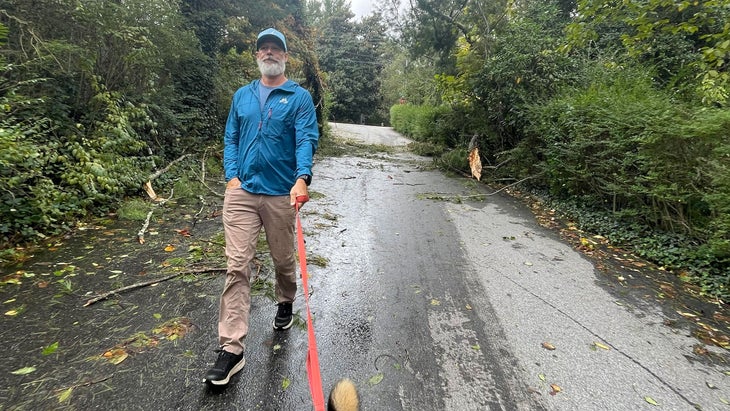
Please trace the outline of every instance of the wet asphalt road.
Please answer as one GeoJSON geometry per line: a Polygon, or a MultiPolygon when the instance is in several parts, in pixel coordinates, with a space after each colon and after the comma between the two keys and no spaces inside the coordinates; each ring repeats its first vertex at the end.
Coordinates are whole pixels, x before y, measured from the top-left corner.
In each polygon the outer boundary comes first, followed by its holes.
{"type": "MultiPolygon", "coordinates": [[[[359,387],[363,410],[651,410],[730,410],[723,401],[730,400],[729,365],[696,356],[692,348],[699,343],[686,328],[667,326],[668,314],[650,300],[623,299],[580,253],[538,224],[524,204],[502,194],[488,195],[491,189],[467,179],[447,177],[430,167],[430,160],[402,153],[320,158],[316,164],[311,201],[301,211],[309,259],[310,287],[324,390],[341,377],[351,377],[359,387]]],[[[36,289],[31,293],[5,286],[0,295],[8,308],[24,305],[22,315],[0,319],[0,341],[5,351],[0,367],[0,410],[70,409],[85,410],[310,410],[311,406],[305,369],[306,331],[300,326],[279,334],[270,329],[276,306],[264,296],[253,299],[245,366],[226,389],[209,389],[200,379],[214,359],[218,295],[223,283],[222,275],[208,275],[186,281],[172,280],[123,294],[114,302],[82,308],[83,296],[59,296],[36,289]],[[152,330],[164,319],[188,317],[193,327],[181,338],[138,350],[118,365],[98,361],[99,354],[137,333],[152,330]],[[59,341],[59,351],[44,357],[38,352],[54,341],[59,341]],[[37,370],[21,376],[10,372],[31,365],[37,370]]],[[[114,288],[120,275],[138,273],[159,263],[159,256],[138,258],[140,245],[115,241],[138,228],[126,227],[107,236],[123,254],[102,260],[94,291],[114,288]],[[108,284],[97,285],[101,276],[108,284]]],[[[182,256],[196,235],[206,238],[220,229],[220,217],[213,212],[192,229],[193,239],[182,238],[161,222],[160,243],[175,243],[182,256]]],[[[387,128],[336,124],[332,130],[348,138],[383,144],[407,142],[387,128]]],[[[56,250],[55,258],[83,266],[99,253],[91,248],[83,258],[56,250]]],[[[38,273],[58,268],[43,254],[27,268],[38,273]]],[[[84,237],[67,241],[65,247],[83,251],[84,237]]],[[[726,352],[706,346],[718,358],[727,360],[726,352]]],[[[304,298],[300,295],[294,309],[303,309],[304,298]]]]}

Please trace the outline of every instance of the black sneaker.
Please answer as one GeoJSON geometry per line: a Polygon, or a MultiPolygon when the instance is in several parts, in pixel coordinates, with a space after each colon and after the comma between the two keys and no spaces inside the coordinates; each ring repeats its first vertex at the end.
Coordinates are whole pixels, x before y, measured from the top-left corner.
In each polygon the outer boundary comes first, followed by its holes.
{"type": "Polygon", "coordinates": [[[219,348],[217,359],[213,367],[207,373],[203,381],[215,385],[227,385],[231,377],[242,369],[245,363],[245,360],[242,353],[237,355],[219,348]]]}
{"type": "Polygon", "coordinates": [[[288,329],[293,325],[294,319],[292,313],[292,302],[284,302],[278,304],[277,314],[273,322],[273,326],[274,330],[284,330],[288,329]]]}

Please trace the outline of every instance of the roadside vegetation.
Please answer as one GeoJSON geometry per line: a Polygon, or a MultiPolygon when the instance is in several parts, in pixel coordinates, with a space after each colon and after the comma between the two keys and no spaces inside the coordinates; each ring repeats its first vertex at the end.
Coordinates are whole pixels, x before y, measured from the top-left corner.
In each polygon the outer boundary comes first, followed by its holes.
{"type": "Polygon", "coordinates": [[[419,0],[404,4],[396,0],[378,0],[371,14],[356,19],[347,1],[183,0],[104,2],[81,0],[8,0],[0,8],[0,259],[8,265],[23,259],[22,248],[74,230],[80,221],[113,213],[138,222],[146,219],[151,194],[142,187],[149,181],[159,197],[197,198],[195,193],[217,190],[209,178],[219,172],[221,134],[232,92],[258,75],[253,55],[256,32],[273,25],[286,34],[291,50],[287,74],[310,90],[317,105],[323,135],[318,155],[340,155],[365,148],[331,139],[325,121],[389,125],[414,140],[412,152],[434,157],[437,167],[469,175],[469,154],[478,147],[482,182],[529,192],[588,232],[595,233],[679,275],[703,295],[724,302],[730,298],[730,116],[729,108],[730,14],[726,0],[617,2],[598,0],[419,0]]]}
{"type": "Polygon", "coordinates": [[[437,164],[470,174],[467,152],[470,143],[477,143],[483,168],[482,180],[500,187],[511,185],[541,197],[546,205],[576,223],[580,229],[603,236],[614,245],[625,248],[673,272],[695,287],[697,293],[726,302],[730,296],[730,112],[728,108],[730,41],[730,12],[726,1],[692,2],[673,1],[625,2],[618,6],[611,1],[564,1],[492,2],[467,1],[462,13],[453,13],[456,2],[419,1],[420,8],[409,15],[407,50],[420,58],[421,67],[433,65],[431,87],[438,93],[410,95],[390,108],[392,127],[421,143],[443,147],[437,164]],[[438,31],[452,36],[447,43],[440,38],[428,41],[427,34],[438,31]]]}

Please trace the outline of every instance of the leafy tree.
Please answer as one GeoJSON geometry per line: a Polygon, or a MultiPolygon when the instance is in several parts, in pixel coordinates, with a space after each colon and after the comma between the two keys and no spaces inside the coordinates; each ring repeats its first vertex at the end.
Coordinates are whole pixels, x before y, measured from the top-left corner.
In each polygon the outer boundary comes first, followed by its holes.
{"type": "Polygon", "coordinates": [[[329,108],[331,120],[356,123],[367,122],[376,124],[385,121],[385,111],[381,104],[379,75],[382,69],[381,52],[386,41],[385,29],[377,15],[365,19],[360,23],[352,22],[354,15],[349,9],[349,2],[324,2],[324,12],[326,17],[323,21],[323,26],[319,28],[321,35],[317,45],[320,67],[327,75],[327,85],[330,96],[329,108]]]}
{"type": "Polygon", "coordinates": [[[385,64],[381,76],[383,97],[388,106],[396,104],[432,105],[438,105],[441,101],[440,91],[436,86],[434,75],[435,69],[433,62],[426,57],[414,58],[397,42],[392,42],[384,53],[385,64]]]}
{"type": "Polygon", "coordinates": [[[730,18],[730,11],[725,0],[692,1],[652,0],[641,2],[633,2],[580,0],[578,5],[576,21],[569,26],[569,47],[582,46],[589,41],[596,41],[606,34],[601,29],[616,23],[626,28],[620,35],[620,40],[627,53],[645,63],[659,67],[658,74],[672,87],[681,88],[683,84],[692,84],[702,101],[709,104],[727,104],[730,93],[730,27],[727,23],[730,18]]]}

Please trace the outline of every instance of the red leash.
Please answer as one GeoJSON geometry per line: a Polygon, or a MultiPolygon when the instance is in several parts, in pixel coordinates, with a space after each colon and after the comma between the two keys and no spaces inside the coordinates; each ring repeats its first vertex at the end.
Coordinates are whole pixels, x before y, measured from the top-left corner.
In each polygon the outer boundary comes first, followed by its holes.
{"type": "Polygon", "coordinates": [[[296,199],[296,213],[297,245],[304,293],[307,318],[308,340],[308,346],[306,362],[306,366],[311,394],[315,411],[324,411],[325,407],[317,349],[316,340],[309,305],[308,276],[306,262],[306,253],[302,227],[299,215],[299,205],[309,200],[308,196],[298,196],[296,199]]]}

